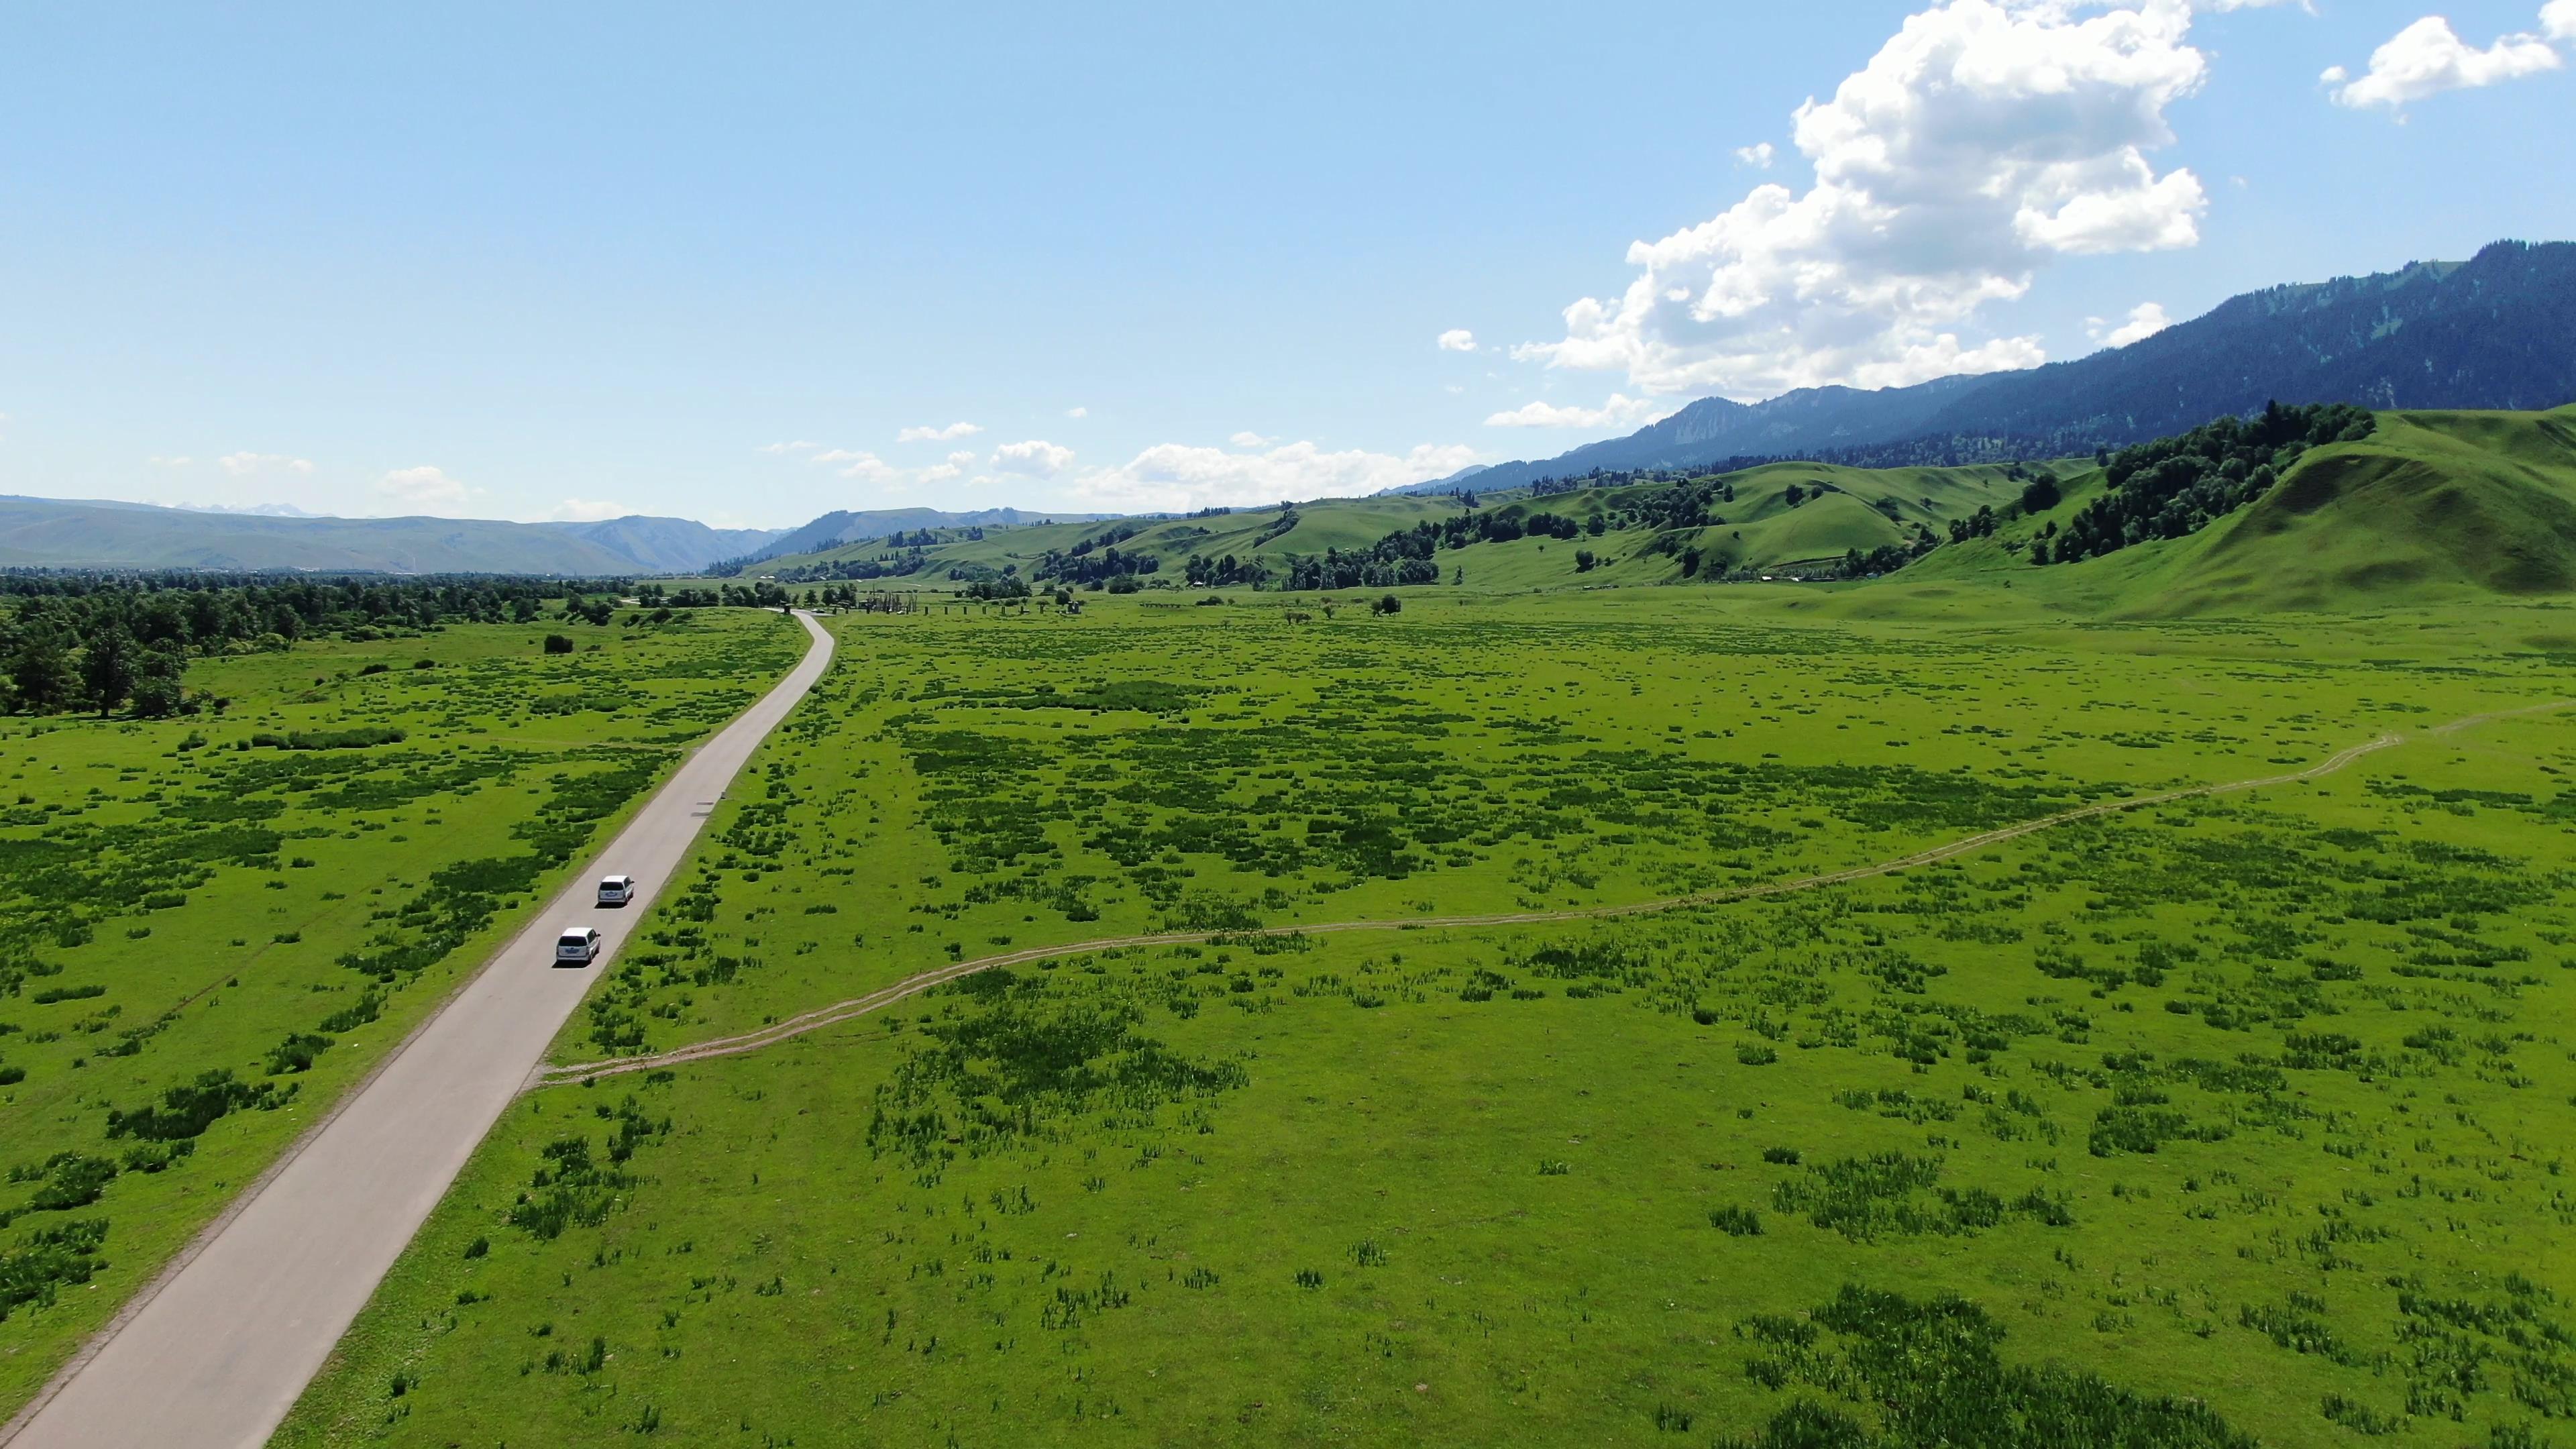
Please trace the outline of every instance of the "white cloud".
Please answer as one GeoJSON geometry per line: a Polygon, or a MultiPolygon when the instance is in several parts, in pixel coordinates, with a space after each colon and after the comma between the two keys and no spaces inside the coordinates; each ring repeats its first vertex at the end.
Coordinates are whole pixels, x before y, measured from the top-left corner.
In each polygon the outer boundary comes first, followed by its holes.
{"type": "MultiPolygon", "coordinates": [[[[2408,104],[2447,91],[2485,86],[2561,68],[2561,58],[2543,39],[2531,34],[2508,34],[2483,51],[2462,42],[2445,18],[2437,15],[2415,21],[2372,52],[2367,73],[2354,80],[2342,66],[2329,68],[2320,79],[2334,88],[2332,100],[2351,109],[2379,106],[2397,110],[2408,104]]],[[[2541,12],[2541,23],[2555,34],[2562,23],[2576,31],[2576,4],[2565,0],[2541,12]]]]}
{"type": "Polygon", "coordinates": [[[1088,408],[1083,406],[1077,406],[1067,410],[1065,416],[1072,419],[1082,419],[1088,417],[1088,408]]]}
{"type": "Polygon", "coordinates": [[[625,505],[613,502],[567,498],[555,508],[545,515],[543,521],[570,522],[595,522],[628,516],[636,511],[625,505]]]}
{"type": "Polygon", "coordinates": [[[1740,163],[1764,170],[1770,169],[1776,161],[1777,149],[1772,143],[1765,141],[1753,145],[1736,149],[1734,155],[1740,163]]]}
{"type": "Polygon", "coordinates": [[[892,482],[900,476],[900,471],[872,452],[860,450],[834,449],[814,455],[809,461],[829,465],[845,465],[834,469],[842,477],[878,483],[892,482]]]}
{"type": "Polygon", "coordinates": [[[907,443],[929,441],[952,441],[975,435],[984,430],[979,425],[962,421],[941,427],[916,426],[901,429],[897,438],[898,443],[907,443]]]}
{"type": "Polygon", "coordinates": [[[2539,19],[2542,34],[2551,39],[2576,43],[2576,0],[2550,0],[2542,8],[2539,19]]]}
{"type": "Polygon", "coordinates": [[[279,473],[290,473],[302,476],[310,476],[315,466],[310,460],[279,454],[265,454],[246,451],[240,451],[219,457],[217,464],[231,477],[242,478],[279,473]]]}
{"type": "Polygon", "coordinates": [[[462,507],[471,498],[482,492],[448,476],[439,467],[424,465],[388,471],[378,482],[376,491],[398,505],[418,513],[441,515],[462,507]]]}
{"type": "Polygon", "coordinates": [[[812,441],[798,440],[777,442],[760,446],[757,450],[766,454],[779,455],[809,451],[822,446],[812,441]]]}
{"type": "Polygon", "coordinates": [[[1557,405],[1535,400],[1517,409],[1494,413],[1485,419],[1486,426],[1595,429],[1614,426],[1636,426],[1652,420],[1659,411],[1668,411],[1652,399],[1634,399],[1615,392],[1600,409],[1557,405]]]}
{"type": "Polygon", "coordinates": [[[991,465],[1000,471],[1035,477],[1047,477],[1060,473],[1070,465],[1075,454],[1071,449],[1041,439],[1001,445],[996,451],[991,465]]]}
{"type": "Polygon", "coordinates": [[[1272,446],[1279,440],[1246,430],[1231,435],[1228,440],[1231,445],[1244,449],[1260,449],[1272,446]]]}
{"type": "Polygon", "coordinates": [[[1440,350],[1471,354],[1478,349],[1472,330],[1464,329],[1450,329],[1439,334],[1435,342],[1440,350]]]}
{"type": "Polygon", "coordinates": [[[915,480],[921,484],[944,481],[962,476],[976,463],[978,454],[971,450],[950,452],[943,463],[921,470],[915,480]]]}
{"type": "Polygon", "coordinates": [[[2088,335],[2095,341],[2112,348],[2123,347],[2157,334],[2174,324],[2160,303],[2144,302],[2130,310],[2124,322],[2114,326],[2102,318],[2088,318],[2086,322],[2088,335]]]}
{"type": "Polygon", "coordinates": [[[1241,506],[1331,496],[1360,496],[1401,484],[1447,476],[1477,461],[1476,449],[1465,445],[1420,445],[1403,456],[1362,451],[1326,452],[1310,442],[1299,442],[1261,452],[1231,452],[1219,448],[1169,444],[1148,448],[1122,467],[1089,471],[1074,479],[1073,491],[1085,503],[1105,511],[1187,511],[1209,506],[1241,506]]]}
{"type": "Polygon", "coordinates": [[[166,456],[160,455],[153,455],[146,460],[150,465],[173,468],[184,468],[192,466],[195,460],[187,455],[166,456]]]}
{"type": "Polygon", "coordinates": [[[2055,0],[1943,0],[1916,14],[1826,101],[1809,100],[1794,113],[1793,143],[1813,163],[1817,183],[1804,193],[1766,182],[1713,220],[1629,249],[1638,274],[1617,297],[1581,299],[1565,309],[1564,340],[1515,347],[1513,356],[1565,368],[1617,371],[1649,395],[1719,394],[1749,399],[1823,383],[1896,386],[1948,373],[2033,365],[2045,359],[2037,338],[1965,336],[1983,307],[2025,295],[2038,269],[2056,257],[2192,247],[2208,197],[2191,170],[2156,171],[2147,156],[2174,141],[2165,110],[2202,86],[2208,64],[2187,41],[2192,9],[2181,0],[2141,0],[2105,11],[2055,0]]]}

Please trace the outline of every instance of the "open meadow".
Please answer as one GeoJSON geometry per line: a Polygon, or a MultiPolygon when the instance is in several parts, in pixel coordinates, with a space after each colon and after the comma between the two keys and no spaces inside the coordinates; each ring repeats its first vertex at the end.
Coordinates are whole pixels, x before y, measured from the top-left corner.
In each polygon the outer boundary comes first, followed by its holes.
{"type": "Polygon", "coordinates": [[[840,616],[835,669],[770,741],[554,1057],[637,1069],[531,1092],[509,1112],[280,1433],[283,1444],[1039,1444],[1110,1442],[1912,1445],[1971,1442],[2008,1419],[2077,1443],[2543,1445],[2576,1413],[2576,1190],[2568,1184],[2576,835],[2576,612],[2513,602],[2178,624],[1951,617],[1892,588],[1660,589],[1504,598],[1424,588],[1383,616],[1349,595],[1096,598],[1084,610],[840,616]],[[737,1056],[655,1058],[1000,954],[1023,958],[737,1056]],[[2003,839],[1903,870],[1865,869],[1998,830],[2003,839]]]}
{"type": "Polygon", "coordinates": [[[430,631],[383,630],[192,662],[187,679],[203,711],[164,719],[56,716],[0,721],[0,1160],[10,1182],[0,1206],[0,1397],[22,1404],[77,1346],[376,1064],[563,881],[567,867],[702,738],[766,688],[801,654],[802,631],[773,612],[667,611],[607,623],[450,624],[430,631]]]}

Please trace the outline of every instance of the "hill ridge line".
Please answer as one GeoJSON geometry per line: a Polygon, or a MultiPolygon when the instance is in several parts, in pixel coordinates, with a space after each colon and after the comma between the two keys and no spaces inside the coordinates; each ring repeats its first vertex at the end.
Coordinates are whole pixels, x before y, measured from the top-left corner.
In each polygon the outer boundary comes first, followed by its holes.
{"type": "MultiPolygon", "coordinates": [[[[2299,771],[2178,789],[2085,806],[1967,836],[1897,858],[1821,874],[1623,904],[1552,911],[1349,921],[1238,930],[1149,933],[1021,949],[921,972],[873,992],[814,1009],[752,1031],[640,1057],[539,1069],[530,1075],[522,1090],[588,1083],[613,1076],[750,1053],[862,1016],[943,984],[987,970],[1081,953],[1144,945],[1202,944],[1213,941],[1427,928],[1465,929],[1617,918],[1774,897],[1880,877],[1953,858],[2070,823],[2191,799],[2312,781],[2332,775],[2369,756],[2407,743],[2411,736],[2393,731],[2340,751],[2299,771]]],[[[2441,738],[2496,720],[2576,708],[2576,700],[2559,700],[2466,716],[2424,729],[2421,738],[2441,738]]]]}

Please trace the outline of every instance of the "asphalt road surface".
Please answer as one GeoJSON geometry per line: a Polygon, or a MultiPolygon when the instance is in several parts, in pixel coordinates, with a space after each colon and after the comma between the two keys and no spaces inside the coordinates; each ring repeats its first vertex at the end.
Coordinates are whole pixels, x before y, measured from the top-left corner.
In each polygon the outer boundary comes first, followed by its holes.
{"type": "Polygon", "coordinates": [[[806,657],[786,679],[690,758],[573,885],[541,911],[407,1046],[294,1151],[292,1158],[105,1332],[6,1442],[14,1449],[241,1449],[264,1444],[501,1113],[539,1066],[546,1048],[679,864],[717,800],[755,748],[824,671],[832,652],[831,638],[810,617],[798,616],[814,639],[806,657]],[[588,969],[556,969],[553,944],[564,927],[594,924],[606,938],[597,964],[588,969]],[[611,872],[637,876],[639,898],[623,910],[594,906],[595,878],[611,872]]]}

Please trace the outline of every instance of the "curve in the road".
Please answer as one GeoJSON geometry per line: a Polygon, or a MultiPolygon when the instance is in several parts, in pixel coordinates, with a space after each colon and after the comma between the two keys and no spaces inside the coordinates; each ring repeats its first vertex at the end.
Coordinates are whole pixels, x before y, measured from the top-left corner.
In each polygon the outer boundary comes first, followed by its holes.
{"type": "MultiPolygon", "coordinates": [[[[1140,945],[1198,944],[1214,940],[1429,928],[1469,928],[1557,923],[1648,914],[1776,896],[1854,882],[1946,860],[2069,823],[2196,798],[2310,781],[2331,775],[2368,756],[2404,743],[2408,736],[2391,733],[2338,752],[2315,765],[2299,771],[2174,790],[2086,806],[1979,833],[1898,858],[1835,872],[1618,905],[1550,911],[1352,921],[1224,932],[1156,933],[1099,939],[1012,951],[922,972],[868,994],[826,1006],[748,1032],[645,1056],[548,1068],[536,1076],[535,1086],[565,1085],[755,1051],[862,1016],[942,984],[981,971],[1086,952],[1140,945]]],[[[2576,701],[2553,701],[2465,717],[2426,729],[2426,736],[2446,736],[2496,719],[2576,708],[2576,701]]]]}
{"type": "Polygon", "coordinates": [[[278,1162],[103,1329],[0,1434],[13,1449],[104,1449],[245,1449],[265,1442],[501,1113],[523,1088],[555,1035],[686,854],[709,812],[755,749],[830,665],[833,640],[811,616],[799,614],[811,647],[785,679],[687,759],[580,876],[278,1162]],[[607,940],[592,970],[556,970],[554,939],[573,923],[596,925],[607,940]],[[594,879],[609,871],[637,876],[643,897],[621,912],[593,908],[594,879]]]}

